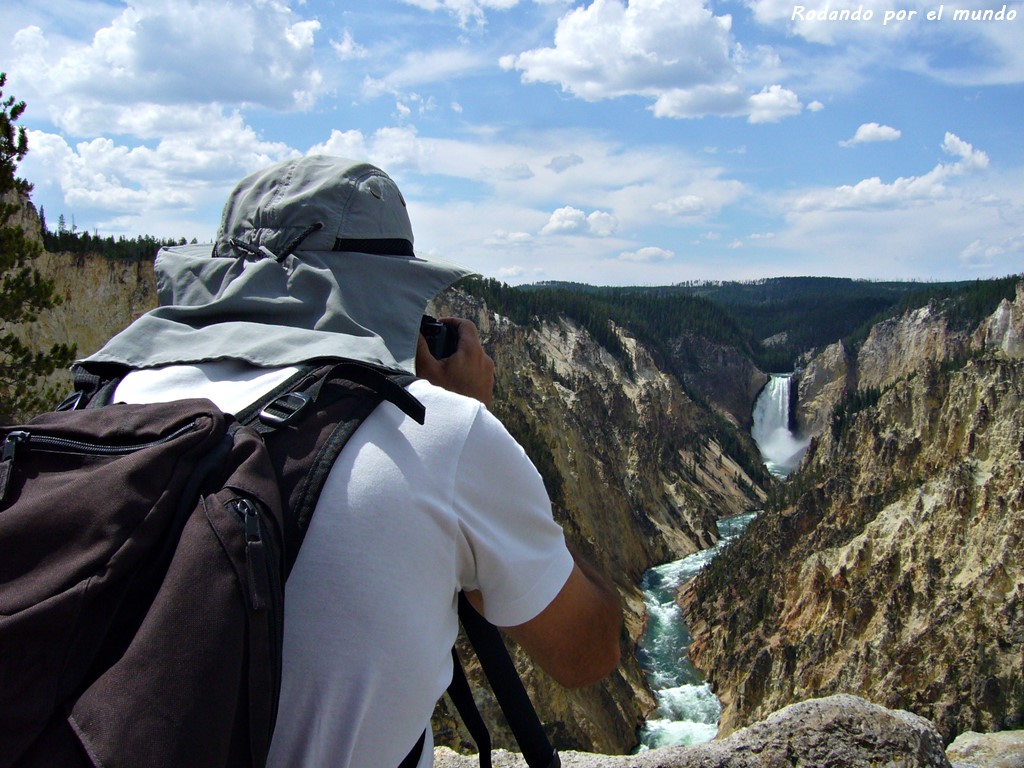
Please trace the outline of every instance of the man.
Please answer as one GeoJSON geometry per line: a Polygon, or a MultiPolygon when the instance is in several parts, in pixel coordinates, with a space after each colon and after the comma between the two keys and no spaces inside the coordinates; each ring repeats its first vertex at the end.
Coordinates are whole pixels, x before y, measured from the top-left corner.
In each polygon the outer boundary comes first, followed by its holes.
{"type": "MultiPolygon", "coordinates": [[[[127,363],[134,370],[118,385],[115,401],[146,402],[206,396],[227,412],[237,412],[291,376],[304,361],[335,357],[353,358],[416,372],[421,378],[409,390],[427,409],[423,426],[387,404],[379,406],[355,434],[332,469],[287,586],[281,703],[269,761],[272,766],[344,766],[362,768],[399,766],[428,726],[433,707],[452,677],[450,650],[457,633],[456,595],[462,590],[489,621],[506,629],[555,679],[567,686],[584,686],[605,676],[618,662],[620,613],[616,594],[599,574],[568,551],[539,476],[524,453],[490,412],[494,366],[469,320],[445,319],[458,336],[458,349],[449,358],[434,360],[417,330],[427,301],[467,272],[459,267],[415,256],[405,202],[393,181],[378,168],[339,158],[312,156],[275,165],[243,179],[228,200],[216,245],[164,249],[156,260],[161,306],[112,339],[90,361],[127,363]]],[[[417,765],[433,763],[429,739],[417,765]]]]}

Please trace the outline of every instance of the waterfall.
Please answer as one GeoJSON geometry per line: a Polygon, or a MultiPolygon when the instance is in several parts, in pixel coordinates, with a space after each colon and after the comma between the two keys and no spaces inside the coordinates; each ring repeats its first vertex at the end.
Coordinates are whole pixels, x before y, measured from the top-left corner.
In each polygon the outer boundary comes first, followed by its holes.
{"type": "Polygon", "coordinates": [[[757,399],[754,408],[751,435],[758,446],[767,469],[777,477],[785,477],[798,466],[809,444],[809,440],[795,436],[790,429],[791,374],[773,374],[757,399]]]}

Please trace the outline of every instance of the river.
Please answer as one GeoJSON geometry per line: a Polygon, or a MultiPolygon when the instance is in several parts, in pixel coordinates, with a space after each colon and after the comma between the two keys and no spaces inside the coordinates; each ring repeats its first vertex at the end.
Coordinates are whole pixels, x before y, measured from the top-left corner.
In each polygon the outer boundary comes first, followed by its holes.
{"type": "MultiPolygon", "coordinates": [[[[703,743],[716,737],[721,706],[702,675],[688,660],[687,651],[692,639],[676,601],[679,589],[692,578],[726,546],[741,534],[756,515],[756,511],[718,520],[720,539],[716,545],[679,560],[647,570],[641,583],[647,612],[647,626],[637,654],[659,706],[640,732],[640,750],[665,746],[703,743]]],[[[773,375],[762,391],[754,407],[752,435],[760,450],[766,467],[774,476],[783,478],[796,468],[809,443],[790,432],[790,375],[773,375]]]]}
{"type": "Polygon", "coordinates": [[[647,570],[641,584],[647,611],[647,627],[637,656],[658,702],[658,708],[641,731],[640,738],[642,748],[706,742],[714,738],[721,709],[720,704],[701,674],[688,660],[686,653],[692,639],[675,599],[680,587],[692,578],[730,542],[740,535],[757,513],[750,512],[718,521],[720,539],[716,545],[676,561],[647,570]]]}

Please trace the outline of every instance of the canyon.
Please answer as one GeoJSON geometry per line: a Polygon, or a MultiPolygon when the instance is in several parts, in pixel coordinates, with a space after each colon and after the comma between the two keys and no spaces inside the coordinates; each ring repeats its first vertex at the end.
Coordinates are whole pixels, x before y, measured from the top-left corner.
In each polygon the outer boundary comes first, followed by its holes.
{"type": "MultiPolygon", "coordinates": [[[[802,359],[794,380],[794,427],[811,441],[799,470],[783,483],[765,472],[749,434],[754,401],[768,379],[743,350],[687,332],[656,350],[624,324],[611,328],[626,356],[603,347],[582,323],[567,315],[517,324],[465,288],[449,289],[429,309],[435,315],[456,314],[474,320],[497,367],[495,411],[534,460],[548,488],[556,518],[577,550],[611,576],[623,602],[622,666],[604,682],[579,691],[565,691],[512,648],[536,707],[560,750],[627,755],[655,703],[635,654],[646,620],[639,584],[646,569],[706,548],[718,540],[718,519],[763,508],[749,530],[685,588],[679,600],[694,637],[690,658],[704,671],[723,706],[720,741],[800,702],[847,695],[928,720],[945,745],[964,732],[1024,729],[1024,571],[1019,554],[1024,530],[1024,295],[1023,287],[972,328],[953,322],[940,302],[878,322],[859,345],[840,340],[802,359]]],[[[22,332],[31,340],[75,343],[83,356],[156,302],[152,263],[48,252],[38,262],[65,301],[22,332]]],[[[435,744],[471,751],[468,735],[445,699],[434,714],[435,744]]],[[[514,749],[495,702],[470,661],[470,676],[496,746],[514,749]]],[[[871,710],[866,719],[889,717],[871,710]]]]}
{"type": "Polygon", "coordinates": [[[690,651],[695,664],[705,670],[724,707],[719,732],[724,735],[794,701],[841,692],[856,694],[886,706],[907,709],[934,722],[947,743],[963,731],[1017,729],[1024,726],[1024,573],[1020,556],[1024,524],[1024,365],[1020,345],[1024,315],[1024,286],[1019,286],[1015,301],[1003,301],[992,315],[975,328],[953,328],[940,306],[928,306],[876,325],[856,355],[838,345],[822,352],[802,373],[799,420],[818,429],[790,492],[791,501],[759,515],[743,537],[689,585],[681,601],[695,639],[690,651]],[[843,390],[863,395],[856,406],[844,405],[843,390]]]}

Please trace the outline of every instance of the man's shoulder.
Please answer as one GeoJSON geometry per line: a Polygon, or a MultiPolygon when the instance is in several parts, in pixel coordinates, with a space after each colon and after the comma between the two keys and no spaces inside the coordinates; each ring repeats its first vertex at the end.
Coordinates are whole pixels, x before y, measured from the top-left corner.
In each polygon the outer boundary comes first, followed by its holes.
{"type": "Polygon", "coordinates": [[[409,384],[409,392],[426,405],[428,401],[454,408],[464,409],[473,412],[483,407],[481,403],[473,398],[450,391],[421,378],[417,378],[409,384]]]}
{"type": "Polygon", "coordinates": [[[426,413],[426,427],[431,428],[462,433],[472,440],[512,440],[511,436],[501,422],[479,401],[473,398],[447,390],[422,379],[417,379],[409,386],[409,390],[424,406],[426,413]]]}

